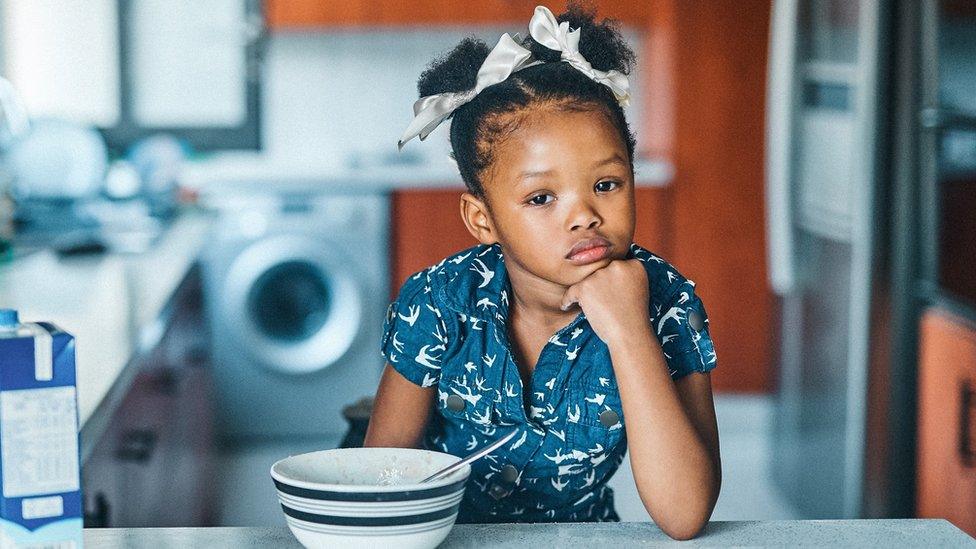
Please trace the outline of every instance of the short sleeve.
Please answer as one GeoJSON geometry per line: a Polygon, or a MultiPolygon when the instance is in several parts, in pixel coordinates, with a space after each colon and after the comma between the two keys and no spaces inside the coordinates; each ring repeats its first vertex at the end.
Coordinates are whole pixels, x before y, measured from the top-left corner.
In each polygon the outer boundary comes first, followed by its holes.
{"type": "Polygon", "coordinates": [[[655,329],[662,346],[672,379],[676,380],[693,372],[708,372],[716,367],[716,355],[709,331],[709,321],[703,302],[695,293],[695,286],[692,281],[685,279],[677,283],[670,299],[662,306],[660,315],[655,321],[655,329]]]}
{"type": "Polygon", "coordinates": [[[429,387],[437,384],[441,373],[441,362],[448,349],[449,340],[448,328],[434,299],[428,271],[421,271],[412,276],[403,284],[397,297],[388,307],[384,325],[381,353],[392,367],[411,382],[422,387],[429,387]]]}

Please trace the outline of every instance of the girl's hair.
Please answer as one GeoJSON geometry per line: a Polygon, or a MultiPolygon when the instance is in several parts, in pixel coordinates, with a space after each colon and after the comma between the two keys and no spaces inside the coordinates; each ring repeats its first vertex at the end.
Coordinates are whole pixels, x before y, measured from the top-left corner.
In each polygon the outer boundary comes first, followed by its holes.
{"type": "MultiPolygon", "coordinates": [[[[451,156],[456,162],[469,192],[484,199],[483,177],[493,162],[492,149],[522,123],[533,106],[544,106],[565,111],[596,111],[605,115],[618,131],[627,148],[632,172],[635,140],[625,119],[624,112],[609,88],[592,80],[568,63],[560,62],[560,52],[545,47],[527,35],[520,44],[545,63],[514,72],[504,81],[484,89],[472,100],[452,112],[450,128],[451,156]]],[[[579,51],[595,70],[614,70],[629,74],[636,57],[622,37],[616,20],[606,18],[597,24],[594,7],[570,0],[566,12],[555,17],[559,22],[568,21],[571,30],[580,28],[579,51]]],[[[444,56],[433,60],[419,78],[418,89],[420,97],[447,92],[462,92],[474,88],[478,70],[492,49],[481,40],[472,36],[465,38],[444,56]]]]}

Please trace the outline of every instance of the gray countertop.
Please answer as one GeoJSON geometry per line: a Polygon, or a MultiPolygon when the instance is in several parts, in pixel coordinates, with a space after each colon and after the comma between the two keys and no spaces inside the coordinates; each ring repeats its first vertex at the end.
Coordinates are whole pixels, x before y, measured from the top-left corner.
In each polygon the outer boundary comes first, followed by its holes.
{"type": "MultiPolygon", "coordinates": [[[[689,546],[846,546],[927,547],[976,547],[976,541],[944,519],[889,519],[882,520],[739,521],[711,522],[697,538],[680,543],[689,546]]],[[[623,523],[469,524],[456,525],[440,547],[444,549],[495,547],[505,548],[542,547],[612,547],[616,549],[677,544],[652,523],[627,522],[623,523]]],[[[207,547],[215,548],[301,547],[287,528],[283,527],[253,528],[174,528],[86,529],[84,539],[86,547],[109,548],[207,547]]]]}

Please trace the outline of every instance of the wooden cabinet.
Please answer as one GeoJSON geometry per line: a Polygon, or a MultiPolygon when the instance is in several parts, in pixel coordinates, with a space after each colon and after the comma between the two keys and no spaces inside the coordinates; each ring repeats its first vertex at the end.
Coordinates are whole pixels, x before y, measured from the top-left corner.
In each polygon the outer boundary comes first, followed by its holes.
{"type": "MultiPolygon", "coordinates": [[[[462,190],[427,189],[421,190],[398,191],[393,194],[392,217],[391,297],[395,297],[400,287],[408,276],[439,261],[443,258],[478,243],[468,231],[461,219],[460,208],[460,197],[462,190]]],[[[635,242],[667,258],[669,241],[667,207],[669,191],[668,187],[658,188],[639,188],[636,193],[637,211],[637,224],[635,242]]]]}
{"type": "Polygon", "coordinates": [[[139,373],[100,443],[83,468],[83,488],[91,516],[100,515],[92,526],[119,527],[201,526],[206,522],[210,502],[204,489],[209,480],[203,476],[209,472],[205,447],[193,442],[200,434],[201,404],[206,404],[203,393],[209,385],[204,370],[197,368],[174,369],[159,367],[139,373]],[[99,506],[104,506],[103,511],[94,510],[99,506]]]}
{"type": "Polygon", "coordinates": [[[638,55],[648,66],[641,76],[647,100],[640,133],[642,154],[670,158],[675,172],[667,207],[669,244],[667,258],[694,282],[710,316],[710,332],[714,341],[718,365],[711,377],[715,391],[765,393],[775,388],[772,350],[774,303],[767,278],[764,196],[764,118],[770,0],[648,0],[645,4],[651,16],[644,46],[638,55]]]}
{"type": "Polygon", "coordinates": [[[392,197],[391,218],[391,298],[397,295],[400,287],[409,275],[436,263],[445,257],[478,243],[467,230],[460,216],[460,196],[463,190],[420,189],[394,192],[392,197]]]}
{"type": "MultiPolygon", "coordinates": [[[[541,3],[536,0],[480,0],[475,4],[467,1],[455,0],[373,1],[361,0],[267,0],[266,5],[266,14],[269,27],[276,30],[307,28],[414,25],[508,24],[514,23],[527,25],[535,7],[541,3]]],[[[639,26],[647,19],[648,3],[636,0],[598,0],[596,4],[598,17],[613,17],[628,25],[639,26]]],[[[562,11],[564,4],[558,3],[547,6],[557,14],[562,11]]]]}
{"type": "Polygon", "coordinates": [[[923,315],[920,327],[917,474],[917,516],[921,518],[945,518],[971,535],[976,536],[976,324],[940,310],[931,310],[923,315]]]}

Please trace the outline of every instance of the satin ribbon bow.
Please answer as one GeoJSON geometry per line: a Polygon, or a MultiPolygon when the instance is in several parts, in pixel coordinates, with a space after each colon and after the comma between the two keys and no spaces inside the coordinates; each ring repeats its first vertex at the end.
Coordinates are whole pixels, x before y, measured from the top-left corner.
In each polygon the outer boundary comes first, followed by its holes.
{"type": "Polygon", "coordinates": [[[531,52],[517,43],[508,33],[504,33],[478,70],[475,88],[462,92],[448,92],[422,97],[415,102],[413,108],[415,116],[398,142],[398,150],[416,135],[422,140],[457,108],[473,99],[480,91],[489,86],[504,81],[513,73],[524,68],[541,63],[531,59],[531,52]]]}
{"type": "MultiPolygon", "coordinates": [[[[516,71],[543,63],[539,60],[533,60],[531,52],[519,44],[508,33],[504,33],[479,69],[474,88],[463,92],[447,92],[423,97],[414,102],[413,109],[415,116],[398,142],[398,151],[407,142],[417,135],[422,141],[445,119],[457,108],[470,101],[484,88],[503,81],[516,71]]],[[[561,51],[561,60],[565,61],[595,81],[608,86],[623,107],[629,104],[628,77],[616,70],[606,71],[595,70],[578,51],[580,30],[569,31],[569,22],[558,23],[550,10],[543,6],[537,6],[529,25],[530,35],[539,43],[553,50],[561,51]]]]}
{"type": "Polygon", "coordinates": [[[623,106],[629,105],[629,83],[626,75],[616,70],[604,71],[594,69],[588,61],[579,53],[580,29],[570,31],[568,22],[558,23],[555,17],[550,10],[543,6],[537,6],[529,25],[530,34],[534,40],[552,50],[561,51],[561,60],[565,61],[593,80],[610,88],[613,92],[619,104],[623,106]]]}

